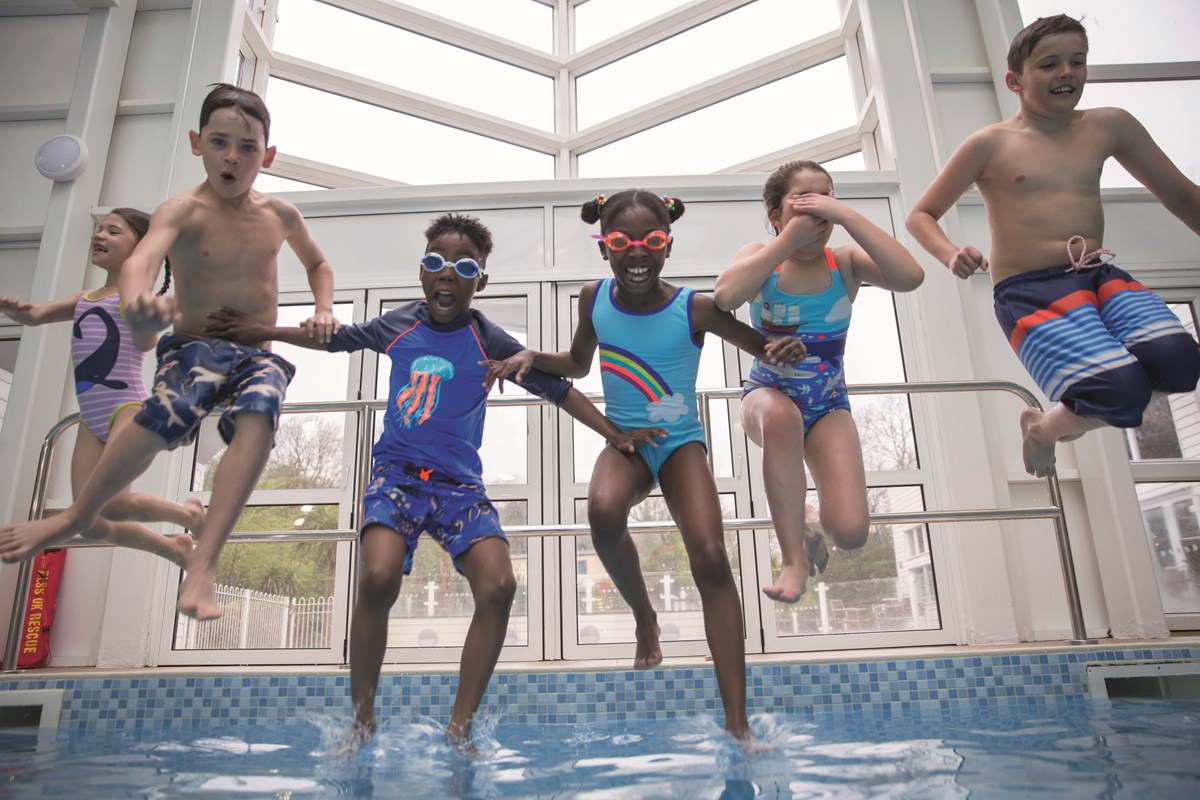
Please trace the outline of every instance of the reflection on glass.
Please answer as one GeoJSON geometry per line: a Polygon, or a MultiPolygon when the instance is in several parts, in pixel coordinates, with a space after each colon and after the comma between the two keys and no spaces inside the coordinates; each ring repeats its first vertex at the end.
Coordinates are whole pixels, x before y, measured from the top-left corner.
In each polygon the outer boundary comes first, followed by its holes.
{"type": "MultiPolygon", "coordinates": [[[[937,629],[941,627],[927,528],[921,524],[872,525],[867,544],[858,550],[842,552],[830,543],[831,557],[826,571],[809,580],[807,592],[796,605],[776,609],[776,634],[781,637],[889,631],[937,629]]],[[[868,492],[868,505],[872,514],[925,510],[920,486],[870,488],[868,492]]],[[[776,537],[772,534],[770,538],[773,574],[777,574],[781,560],[776,537]]],[[[809,505],[819,515],[819,503],[814,492],[809,492],[809,505]]]]}
{"type": "Polygon", "coordinates": [[[716,172],[767,153],[795,147],[799,143],[855,125],[856,113],[846,60],[842,57],[683,116],[579,156],[579,176],[585,178],[611,177],[632,175],[653,176],[716,172]],[[796,102],[796,97],[821,97],[821,101],[812,105],[796,102]],[[721,141],[721,147],[686,146],[682,144],[721,141]],[[773,125],[750,125],[747,120],[774,119],[773,125]]]}
{"type": "MultiPolygon", "coordinates": [[[[681,534],[675,530],[668,533],[637,533],[633,535],[646,585],[658,617],[663,642],[705,640],[703,618],[699,593],[695,585],[681,534]]],[[[631,643],[635,641],[633,615],[611,580],[592,545],[590,537],[576,537],[577,636],[579,644],[631,643]]],[[[639,504],[630,513],[630,522],[671,522],[671,516],[662,496],[654,495],[639,504]]],[[[733,574],[740,591],[741,579],[736,532],[726,532],[725,543],[733,574]]],[[[722,518],[733,519],[735,501],[732,495],[720,495],[722,518]]],[[[587,523],[586,500],[576,500],[576,522],[587,523]]]]}
{"type": "MultiPolygon", "coordinates": [[[[577,79],[579,128],[584,128],[706,81],[836,29],[841,21],[836,0],[757,0],[621,59],[577,79]],[[734,42],[753,42],[753,46],[729,46],[734,42]],[[645,75],[657,76],[652,81],[643,79],[645,75]]],[[[601,27],[587,15],[588,3],[577,11],[578,31],[586,35],[601,27]]],[[[620,28],[625,29],[637,24],[637,10],[617,18],[620,28]]],[[[661,3],[640,3],[642,13],[663,11],[661,3]]],[[[603,9],[607,21],[612,19],[607,2],[597,2],[598,10],[603,9]]],[[[824,107],[824,98],[813,100],[814,106],[824,107]]]]}
{"type": "MultiPolygon", "coordinates": [[[[336,544],[332,542],[296,542],[292,543],[230,544],[223,550],[216,579],[216,592],[223,616],[203,623],[182,615],[177,615],[174,643],[175,650],[321,649],[330,647],[333,626],[336,544]]],[[[250,507],[242,516],[235,530],[260,530],[325,529],[337,527],[337,506],[290,506],[250,507]]]]}
{"type": "MultiPolygon", "coordinates": [[[[1136,461],[1156,459],[1200,459],[1200,434],[1193,433],[1200,425],[1200,409],[1195,392],[1167,395],[1157,395],[1153,397],[1143,416],[1143,423],[1140,427],[1126,431],[1126,440],[1130,458],[1136,461]]],[[[1168,303],[1168,307],[1176,314],[1185,329],[1194,337],[1197,333],[1196,324],[1190,304],[1182,303],[1168,303]]]]}
{"type": "Polygon", "coordinates": [[[404,183],[417,184],[517,180],[547,180],[553,178],[553,157],[450,127],[277,79],[269,79],[266,99],[272,111],[272,143],[288,154],[404,183]],[[316,124],[314,120],[336,120],[335,126],[316,124]],[[354,146],[346,146],[347,136],[353,137],[354,146]]]}
{"type": "Polygon", "coordinates": [[[1200,520],[1198,516],[1197,496],[1200,492],[1200,483],[1180,482],[1176,483],[1140,483],[1136,485],[1163,606],[1166,613],[1200,613],[1200,520]]]}
{"type": "MultiPolygon", "coordinates": [[[[274,49],[341,71],[497,117],[549,131],[553,130],[553,80],[454,46],[312,0],[281,0],[274,40],[274,49]],[[331,46],[331,42],[343,42],[346,46],[331,46]]],[[[501,17],[494,8],[489,16],[501,17]]]]}
{"type": "Polygon", "coordinates": [[[1200,6],[1192,0],[1154,0],[1142,3],[1132,3],[1127,0],[1017,0],[1023,22],[1029,24],[1038,18],[1063,13],[1080,20],[1087,30],[1089,45],[1089,64],[1153,63],[1197,60],[1195,32],[1200,29],[1200,6]]]}
{"type": "MultiPolygon", "coordinates": [[[[467,579],[456,570],[450,557],[431,539],[424,537],[419,541],[410,574],[403,579],[400,595],[389,613],[388,648],[456,648],[462,646],[474,609],[473,599],[467,579]]],[[[524,646],[529,644],[528,607],[528,538],[515,536],[510,542],[510,554],[517,586],[504,646],[524,646]]],[[[525,501],[495,501],[503,527],[528,524],[528,509],[525,501]]]]}
{"type": "Polygon", "coordinates": [[[0,430],[2,428],[12,384],[20,341],[19,337],[18,338],[0,339],[0,430]]]}

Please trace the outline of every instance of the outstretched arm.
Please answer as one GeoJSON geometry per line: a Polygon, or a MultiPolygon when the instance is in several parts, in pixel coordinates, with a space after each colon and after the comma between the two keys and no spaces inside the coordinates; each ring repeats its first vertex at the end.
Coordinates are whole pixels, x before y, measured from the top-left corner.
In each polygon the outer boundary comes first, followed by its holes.
{"type": "Polygon", "coordinates": [[[977,270],[987,270],[987,261],[979,250],[971,246],[960,247],[950,240],[937,222],[981,175],[991,151],[983,131],[970,136],[951,157],[942,171],[913,207],[906,220],[907,229],[923,248],[951,270],[954,275],[965,279],[977,270]]]}
{"type": "Polygon", "coordinates": [[[923,281],[924,273],[912,254],[894,238],[854,209],[833,197],[809,192],[791,201],[792,208],[801,213],[816,216],[843,227],[856,243],[849,248],[853,271],[857,280],[894,292],[905,292],[915,290],[923,281]]]}
{"type": "Polygon", "coordinates": [[[297,327],[282,327],[264,324],[238,310],[226,307],[220,307],[206,315],[210,321],[205,330],[205,335],[253,346],[259,346],[268,341],[278,341],[308,349],[327,350],[327,344],[312,336],[303,322],[297,327]]]}
{"type": "Polygon", "coordinates": [[[1152,192],[1164,207],[1196,233],[1200,235],[1200,186],[1188,179],[1165,154],[1138,120],[1123,109],[1110,108],[1089,112],[1111,114],[1117,134],[1117,143],[1113,156],[1136,179],[1152,192]]]}
{"type": "Polygon", "coordinates": [[[720,309],[710,297],[698,293],[693,295],[692,312],[695,333],[712,333],[762,361],[776,365],[790,367],[802,360],[807,354],[803,343],[796,337],[767,337],[750,326],[736,319],[731,312],[720,309]]]}
{"type": "Polygon", "coordinates": [[[596,406],[581,393],[573,387],[568,390],[567,395],[560,408],[605,438],[607,444],[623,452],[634,453],[638,444],[647,443],[657,447],[656,439],[666,438],[667,432],[660,428],[639,428],[626,433],[621,431],[606,417],[602,414],[596,406]]]}
{"type": "Polygon", "coordinates": [[[334,277],[332,267],[311,235],[303,218],[297,209],[289,203],[284,203],[281,211],[288,233],[287,241],[306,270],[307,278],[315,300],[315,308],[313,316],[301,324],[310,337],[314,337],[320,345],[327,344],[340,327],[339,321],[333,315],[333,304],[334,277]]]}
{"type": "Polygon", "coordinates": [[[73,320],[74,308],[83,293],[79,292],[72,296],[44,303],[37,304],[8,297],[0,297],[0,314],[5,314],[15,321],[26,326],[35,326],[49,323],[73,320]]]}
{"type": "Polygon", "coordinates": [[[590,314],[592,300],[597,284],[588,284],[581,291],[579,301],[579,319],[570,350],[554,353],[530,350],[523,350],[506,359],[487,361],[488,369],[485,379],[485,387],[490,389],[497,380],[502,392],[504,380],[520,381],[532,369],[537,369],[550,375],[567,378],[581,378],[588,374],[598,342],[590,314]]]}

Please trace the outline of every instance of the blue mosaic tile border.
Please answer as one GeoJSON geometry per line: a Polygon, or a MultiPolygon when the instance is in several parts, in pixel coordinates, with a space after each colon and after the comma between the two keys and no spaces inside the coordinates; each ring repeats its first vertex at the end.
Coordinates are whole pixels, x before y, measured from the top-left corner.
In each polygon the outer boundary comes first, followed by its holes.
{"type": "MultiPolygon", "coordinates": [[[[987,655],[755,664],[746,669],[749,713],[767,712],[801,716],[825,713],[904,715],[929,707],[952,711],[956,705],[982,702],[1017,707],[1078,700],[1087,697],[1086,665],[1143,661],[1200,661],[1200,647],[1156,647],[1017,652],[987,655]]],[[[33,678],[22,675],[0,678],[0,705],[6,690],[60,689],[64,692],[59,726],[79,731],[155,728],[199,728],[225,724],[277,724],[315,716],[350,716],[349,674],[257,671],[251,675],[175,674],[161,677],[33,678]]],[[[666,720],[703,714],[722,715],[714,672],[706,666],[636,671],[628,670],[497,672],[493,677],[480,712],[540,724],[576,724],[627,718],[666,720]]],[[[376,710],[381,720],[449,719],[458,677],[451,673],[382,675],[376,710]]]]}

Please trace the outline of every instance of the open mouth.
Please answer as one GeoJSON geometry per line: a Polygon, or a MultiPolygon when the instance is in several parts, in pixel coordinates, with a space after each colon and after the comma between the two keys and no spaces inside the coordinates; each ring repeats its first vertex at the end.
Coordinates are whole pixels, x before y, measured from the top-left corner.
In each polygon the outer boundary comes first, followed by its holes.
{"type": "Polygon", "coordinates": [[[236,181],[236,176],[229,172],[221,172],[220,177],[221,181],[226,185],[233,185],[236,181]]]}
{"type": "Polygon", "coordinates": [[[432,303],[435,309],[439,311],[446,312],[452,310],[455,304],[456,299],[452,293],[445,291],[437,291],[432,298],[432,303]]]}
{"type": "Polygon", "coordinates": [[[645,266],[640,267],[626,267],[625,273],[629,282],[635,284],[643,283],[649,280],[650,276],[650,268],[645,266]]]}
{"type": "Polygon", "coordinates": [[[1060,86],[1052,90],[1051,93],[1055,95],[1069,95],[1075,93],[1075,88],[1070,86],[1060,86]]]}

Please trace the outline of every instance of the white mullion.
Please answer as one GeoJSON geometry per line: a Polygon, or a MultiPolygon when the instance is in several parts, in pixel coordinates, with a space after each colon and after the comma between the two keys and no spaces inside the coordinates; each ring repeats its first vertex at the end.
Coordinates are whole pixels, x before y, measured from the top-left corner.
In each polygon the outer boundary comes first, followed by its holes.
{"type": "Polygon", "coordinates": [[[278,153],[271,167],[263,172],[274,176],[330,188],[353,188],[409,185],[400,182],[284,153],[278,153]]]}
{"type": "Polygon", "coordinates": [[[855,127],[846,128],[746,161],[718,170],[717,173],[734,173],[767,172],[788,161],[802,159],[815,161],[819,163],[841,157],[859,151],[861,147],[860,134],[855,127]]]}

